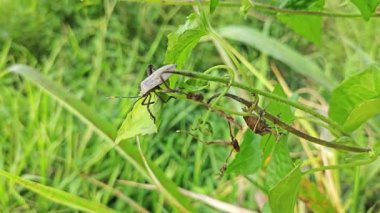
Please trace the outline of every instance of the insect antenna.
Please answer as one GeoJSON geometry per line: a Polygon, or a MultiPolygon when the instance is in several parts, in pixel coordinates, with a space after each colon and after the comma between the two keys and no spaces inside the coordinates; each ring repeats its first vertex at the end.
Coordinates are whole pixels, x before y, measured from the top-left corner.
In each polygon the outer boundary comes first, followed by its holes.
{"type": "Polygon", "coordinates": [[[106,96],[107,99],[130,99],[137,98],[141,98],[141,96],[106,96]]]}

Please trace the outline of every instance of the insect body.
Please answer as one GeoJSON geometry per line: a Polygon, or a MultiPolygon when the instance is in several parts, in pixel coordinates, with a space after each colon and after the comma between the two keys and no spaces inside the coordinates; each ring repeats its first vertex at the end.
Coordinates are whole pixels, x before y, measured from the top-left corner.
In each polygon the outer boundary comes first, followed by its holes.
{"type": "Polygon", "coordinates": [[[146,96],[150,92],[155,89],[160,85],[166,82],[171,75],[173,73],[164,73],[167,71],[175,71],[176,67],[177,66],[173,64],[169,64],[159,68],[159,69],[153,72],[151,65],[148,71],[149,72],[149,76],[142,81],[140,85],[140,96],[146,96]]]}
{"type": "Polygon", "coordinates": [[[265,121],[261,119],[261,115],[260,117],[255,115],[251,115],[249,116],[245,116],[243,117],[246,123],[251,130],[260,135],[268,134],[272,133],[272,130],[265,121]]]}
{"type": "Polygon", "coordinates": [[[162,67],[155,71],[154,70],[152,65],[149,65],[148,70],[148,77],[143,80],[140,84],[140,98],[144,98],[142,102],[142,105],[146,105],[148,111],[154,122],[155,122],[155,117],[149,108],[150,104],[151,104],[155,103],[151,101],[152,97],[151,96],[151,92],[153,92],[163,101],[164,101],[154,90],[162,84],[165,84],[169,89],[169,87],[166,83],[166,82],[171,75],[173,73],[164,73],[167,71],[175,71],[176,67],[174,64],[170,64],[162,67]]]}

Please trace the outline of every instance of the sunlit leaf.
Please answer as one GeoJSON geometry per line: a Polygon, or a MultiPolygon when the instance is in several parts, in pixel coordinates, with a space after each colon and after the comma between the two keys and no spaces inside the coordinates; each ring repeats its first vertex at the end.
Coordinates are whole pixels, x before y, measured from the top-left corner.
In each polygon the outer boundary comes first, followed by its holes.
{"type": "Polygon", "coordinates": [[[343,81],[333,92],[330,102],[329,117],[339,123],[347,131],[353,131],[359,127],[363,123],[380,112],[380,69],[376,67],[371,67],[371,68],[352,76],[343,81]]]}
{"type": "Polygon", "coordinates": [[[165,57],[165,64],[176,64],[178,69],[182,69],[183,66],[192,50],[203,36],[207,35],[208,32],[201,19],[197,14],[192,14],[187,17],[187,20],[185,24],[180,26],[176,31],[169,34],[168,37],[168,46],[165,57]]]}
{"type": "Polygon", "coordinates": [[[351,0],[352,3],[359,9],[361,13],[363,18],[368,21],[372,15],[373,15],[376,10],[377,6],[380,4],[380,0],[351,0]]]}
{"type": "Polygon", "coordinates": [[[159,121],[158,117],[160,113],[159,114],[162,104],[162,102],[157,99],[156,95],[152,94],[148,94],[151,96],[151,100],[147,97],[140,98],[134,105],[131,111],[127,115],[121,126],[118,131],[116,139],[116,144],[123,140],[135,137],[135,136],[142,135],[157,133],[157,127],[150,113],[151,112],[153,116],[156,117],[157,124],[159,121]],[[149,104],[148,101],[154,102],[153,104],[149,104]],[[150,111],[147,110],[149,106],[150,111]]]}
{"type": "MultiPolygon", "coordinates": [[[[277,18],[284,23],[297,33],[309,40],[319,45],[321,42],[322,20],[322,16],[315,16],[296,14],[291,14],[279,13],[277,18]]],[[[297,9],[307,10],[312,11],[319,11],[323,8],[324,0],[314,0],[312,1],[308,1],[304,4],[293,4],[294,1],[289,2],[289,4],[285,5],[286,8],[297,9]],[[297,6],[297,8],[293,7],[297,6]]]]}
{"type": "Polygon", "coordinates": [[[244,175],[252,174],[256,172],[261,168],[262,164],[262,157],[261,153],[259,140],[255,140],[253,131],[247,131],[244,136],[244,139],[241,145],[240,151],[230,165],[228,165],[226,172],[229,173],[234,173],[244,175]]]}
{"type": "Polygon", "coordinates": [[[282,62],[290,67],[294,71],[305,76],[310,78],[315,81],[322,86],[328,89],[332,89],[336,85],[336,81],[330,77],[324,74],[323,70],[314,62],[310,59],[299,53],[275,39],[271,38],[264,34],[256,30],[251,27],[239,26],[230,26],[228,27],[224,27],[218,30],[222,36],[232,40],[238,41],[253,47],[266,54],[282,62]]]}
{"type": "Polygon", "coordinates": [[[15,182],[20,185],[54,202],[76,209],[83,211],[90,212],[116,212],[106,206],[105,206],[98,202],[91,201],[58,189],[40,184],[35,182],[24,179],[0,169],[0,176],[6,177],[10,180],[15,182]]]}
{"type": "Polygon", "coordinates": [[[299,165],[293,169],[282,179],[271,189],[270,188],[268,199],[269,197],[269,204],[273,213],[294,213],[294,208],[297,198],[298,191],[299,191],[302,174],[300,170],[300,165],[299,165]]]}

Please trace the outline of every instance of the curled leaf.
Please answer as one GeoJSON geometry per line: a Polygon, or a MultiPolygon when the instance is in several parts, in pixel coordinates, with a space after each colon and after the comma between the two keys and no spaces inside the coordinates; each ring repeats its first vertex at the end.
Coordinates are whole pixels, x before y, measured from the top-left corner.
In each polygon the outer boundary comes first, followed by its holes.
{"type": "Polygon", "coordinates": [[[153,116],[157,117],[161,107],[161,102],[157,100],[157,97],[151,94],[153,100],[149,101],[154,103],[149,104],[148,98],[145,100],[146,97],[140,98],[134,105],[131,111],[127,115],[126,119],[123,122],[121,126],[118,130],[116,139],[116,143],[118,143],[122,140],[132,138],[139,135],[143,135],[157,133],[157,127],[149,111],[148,110],[148,106],[153,116]]]}

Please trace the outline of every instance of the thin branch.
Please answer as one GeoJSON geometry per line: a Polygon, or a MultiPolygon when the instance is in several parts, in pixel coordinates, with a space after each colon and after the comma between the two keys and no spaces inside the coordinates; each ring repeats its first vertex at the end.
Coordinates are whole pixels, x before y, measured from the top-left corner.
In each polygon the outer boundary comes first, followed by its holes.
{"type": "MultiPolygon", "coordinates": [[[[337,123],[322,115],[318,113],[309,107],[304,105],[297,102],[291,101],[288,99],[265,91],[250,87],[244,84],[235,81],[230,84],[234,87],[242,89],[247,91],[253,93],[264,96],[273,100],[279,102],[292,106],[309,114],[323,121],[328,124],[334,130],[344,135],[348,135],[337,123]]],[[[181,71],[167,71],[164,73],[171,73],[175,74],[203,80],[217,82],[221,83],[228,84],[230,79],[229,78],[207,75],[197,72],[181,71]]]]}
{"type": "MultiPolygon", "coordinates": [[[[296,10],[278,7],[266,4],[259,3],[252,0],[250,2],[253,9],[267,12],[272,13],[276,13],[291,14],[298,15],[319,16],[339,18],[358,18],[362,17],[362,14],[337,13],[339,12],[316,11],[304,10],[296,10]]],[[[193,6],[198,4],[198,2],[194,0],[181,0],[183,1],[175,0],[163,0],[159,1],[147,0],[123,0],[121,1],[136,3],[146,3],[166,5],[176,5],[189,6],[193,6]]],[[[243,5],[238,1],[221,1],[218,6],[227,7],[239,7],[243,5]]],[[[371,15],[372,18],[380,18],[380,13],[376,13],[371,15]]],[[[199,3],[202,5],[208,5],[210,1],[200,1],[199,3]]]]}
{"type": "MultiPolygon", "coordinates": [[[[359,147],[344,145],[344,144],[326,141],[309,135],[289,125],[281,120],[277,117],[266,111],[262,108],[256,105],[255,106],[253,110],[257,112],[259,114],[263,115],[263,117],[269,120],[274,124],[277,125],[283,129],[288,131],[292,133],[313,143],[341,150],[353,152],[370,152],[371,150],[372,149],[359,147]]],[[[251,107],[253,104],[253,102],[247,100],[232,94],[228,93],[225,96],[233,99],[247,106],[247,107],[251,107]]]]}
{"type": "Polygon", "coordinates": [[[377,160],[377,156],[372,156],[374,157],[364,160],[362,160],[349,163],[336,165],[324,166],[316,168],[311,169],[304,172],[302,173],[305,175],[306,175],[317,172],[327,170],[339,169],[346,168],[350,168],[358,166],[367,165],[377,160]]]}
{"type": "MultiPolygon", "coordinates": [[[[250,2],[253,7],[259,10],[275,13],[280,13],[289,14],[300,15],[321,16],[329,17],[342,18],[359,18],[363,16],[360,14],[337,13],[335,12],[315,11],[305,10],[292,10],[294,9],[281,8],[265,4],[259,3],[256,2],[251,0],[250,2]]],[[[371,16],[372,17],[380,17],[380,13],[376,13],[371,16]]]]}

